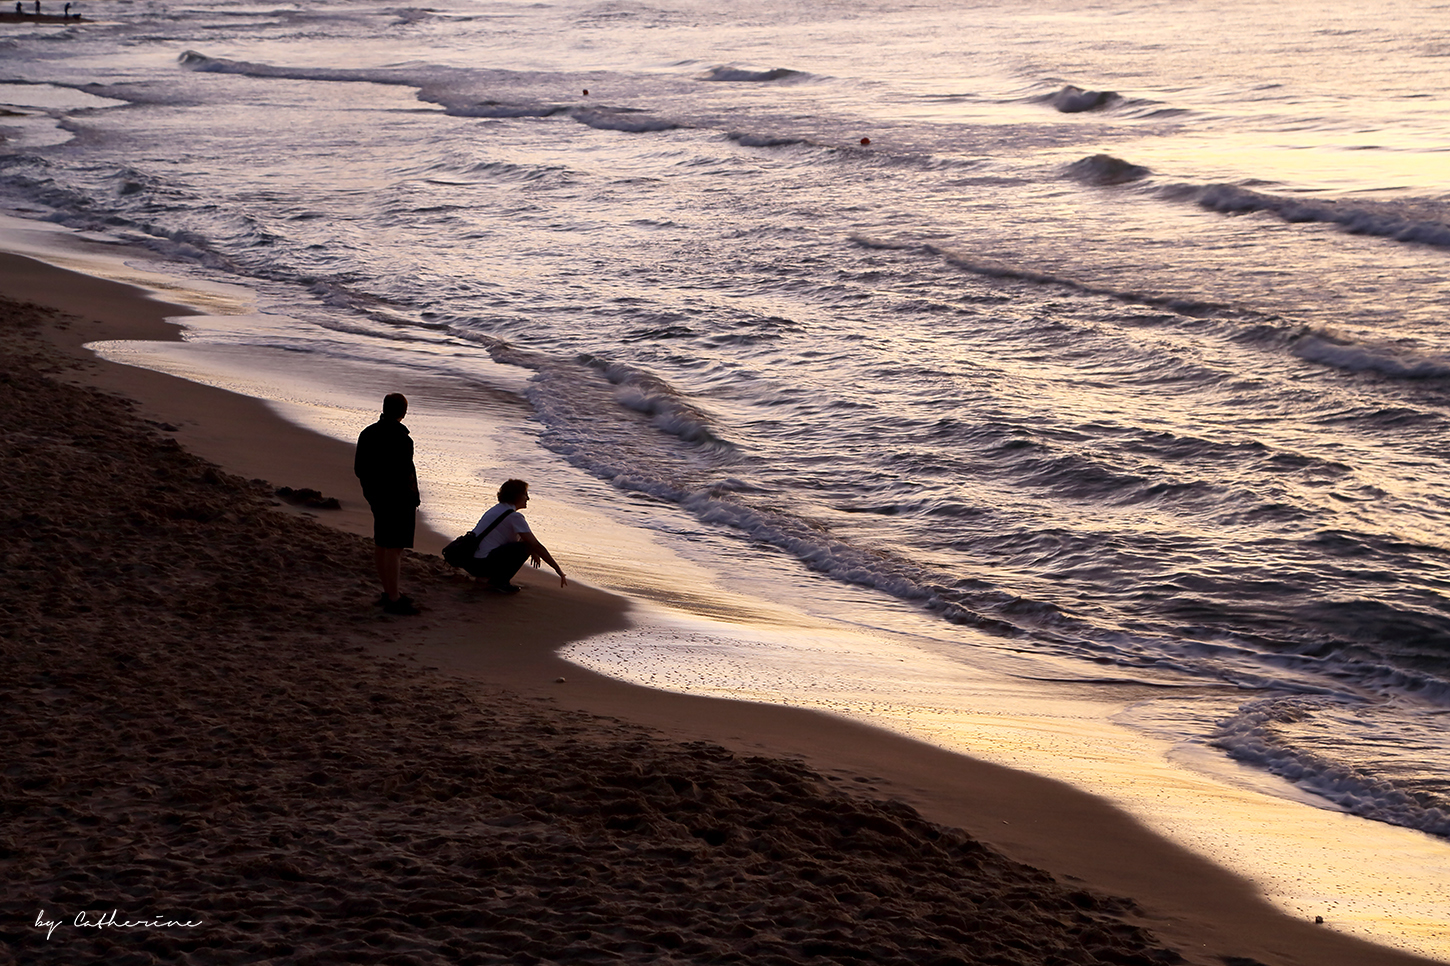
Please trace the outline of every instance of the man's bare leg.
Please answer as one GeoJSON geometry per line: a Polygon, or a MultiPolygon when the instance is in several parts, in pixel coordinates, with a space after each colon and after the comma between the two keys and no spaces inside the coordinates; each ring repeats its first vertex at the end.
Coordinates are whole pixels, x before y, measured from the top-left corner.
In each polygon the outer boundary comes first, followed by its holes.
{"type": "Polygon", "coordinates": [[[401,595],[399,590],[401,563],[403,552],[403,548],[393,548],[375,547],[375,559],[378,575],[387,598],[391,601],[397,601],[401,595]]]}

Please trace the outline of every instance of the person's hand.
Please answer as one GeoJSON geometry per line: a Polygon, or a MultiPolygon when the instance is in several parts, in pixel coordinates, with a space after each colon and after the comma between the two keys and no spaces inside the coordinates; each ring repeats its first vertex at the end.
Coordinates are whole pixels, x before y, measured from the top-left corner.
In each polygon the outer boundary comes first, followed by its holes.
{"type": "Polygon", "coordinates": [[[560,580],[560,585],[562,589],[568,586],[567,577],[562,573],[559,574],[560,580]]]}

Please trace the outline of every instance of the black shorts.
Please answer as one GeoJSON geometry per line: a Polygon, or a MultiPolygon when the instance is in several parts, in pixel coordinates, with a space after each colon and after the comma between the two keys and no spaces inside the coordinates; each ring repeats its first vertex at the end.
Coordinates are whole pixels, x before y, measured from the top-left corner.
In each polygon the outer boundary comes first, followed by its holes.
{"type": "Polygon", "coordinates": [[[416,507],[393,503],[392,505],[371,505],[374,517],[374,542],[377,547],[390,549],[403,548],[412,548],[414,544],[416,507]]]}
{"type": "Polygon", "coordinates": [[[484,558],[475,558],[466,569],[472,576],[487,580],[493,583],[507,584],[521,568],[530,555],[530,546],[521,542],[511,542],[494,549],[484,558]]]}

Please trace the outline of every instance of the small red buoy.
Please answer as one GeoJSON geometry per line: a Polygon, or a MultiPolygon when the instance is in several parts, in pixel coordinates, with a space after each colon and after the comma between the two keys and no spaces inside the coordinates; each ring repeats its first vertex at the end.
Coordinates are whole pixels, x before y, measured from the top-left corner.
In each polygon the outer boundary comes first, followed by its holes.
{"type": "Polygon", "coordinates": [[[589,90],[584,88],[583,92],[583,96],[589,96],[589,90]]]}
{"type": "Polygon", "coordinates": [[[859,143],[863,146],[869,146],[871,142],[869,137],[862,137],[859,143]]]}

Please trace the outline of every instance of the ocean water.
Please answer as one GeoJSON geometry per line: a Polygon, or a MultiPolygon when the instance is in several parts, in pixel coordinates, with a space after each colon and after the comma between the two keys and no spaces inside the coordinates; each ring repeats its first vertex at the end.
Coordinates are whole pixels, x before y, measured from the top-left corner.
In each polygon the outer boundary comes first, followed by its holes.
{"type": "MultiPolygon", "coordinates": [[[[1117,725],[1171,744],[1187,767],[1232,773],[1282,799],[1450,840],[1450,389],[1449,43],[1441,10],[1421,3],[1191,3],[900,2],[472,2],[406,9],[345,0],[296,4],[84,2],[85,24],[6,30],[0,45],[0,205],[41,221],[144,247],[179,273],[249,286],[258,313],[204,326],[193,338],[217,348],[283,349],[298,367],[356,366],[449,387],[458,420],[513,397],[515,427],[635,527],[733,592],[927,642],[920,669],[985,661],[1007,678],[1069,680],[1125,689],[1117,725]]],[[[785,699],[808,679],[684,634],[650,655],[649,682],[785,699]]],[[[619,644],[579,659],[638,679],[639,649],[619,644]]],[[[908,686],[921,702],[950,685],[922,669],[908,686]]],[[[476,506],[448,506],[439,519],[471,521],[476,506]]]]}

